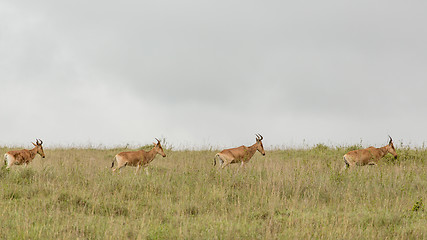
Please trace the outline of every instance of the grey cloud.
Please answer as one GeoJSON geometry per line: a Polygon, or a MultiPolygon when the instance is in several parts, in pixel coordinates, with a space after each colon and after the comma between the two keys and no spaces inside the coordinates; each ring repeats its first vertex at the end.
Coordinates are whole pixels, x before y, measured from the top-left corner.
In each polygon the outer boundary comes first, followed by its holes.
{"type": "MultiPolygon", "coordinates": [[[[9,1],[3,3],[2,32],[0,52],[6,57],[0,60],[3,67],[0,73],[5,85],[21,89],[26,102],[5,102],[9,97],[2,96],[3,106],[10,110],[27,105],[32,96],[46,102],[46,115],[36,112],[31,112],[37,119],[45,119],[51,127],[58,123],[75,125],[80,133],[73,138],[74,131],[69,131],[65,141],[83,141],[87,130],[94,141],[113,143],[130,139],[137,142],[140,135],[164,134],[175,140],[196,142],[200,139],[231,144],[242,142],[256,130],[265,132],[274,144],[305,139],[316,141],[351,142],[364,137],[377,139],[393,129],[405,138],[421,142],[412,126],[426,119],[425,108],[425,77],[427,29],[422,25],[427,20],[423,10],[426,4],[421,2],[409,4],[396,1],[360,1],[294,2],[272,1],[257,2],[237,1],[156,1],[146,2],[75,1],[71,2],[45,1],[9,1]],[[133,116],[128,120],[108,119],[111,114],[125,110],[134,111],[133,116]],[[406,135],[403,130],[406,124],[411,126],[406,135]],[[343,136],[343,131],[350,131],[349,136],[343,136]],[[386,122],[394,118],[394,125],[386,122]]],[[[21,120],[15,127],[28,124],[27,120],[21,120]]]]}

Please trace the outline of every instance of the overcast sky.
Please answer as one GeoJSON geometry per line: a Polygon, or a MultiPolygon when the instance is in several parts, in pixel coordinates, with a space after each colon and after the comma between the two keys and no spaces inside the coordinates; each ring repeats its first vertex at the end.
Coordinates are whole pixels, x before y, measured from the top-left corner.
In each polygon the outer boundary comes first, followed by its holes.
{"type": "Polygon", "coordinates": [[[186,0],[126,1],[38,1],[2,0],[0,6],[0,145],[30,146],[34,138],[42,138],[46,146],[108,146],[149,144],[156,138],[163,138],[176,148],[231,147],[255,143],[255,132],[264,135],[264,146],[295,147],[320,143],[336,146],[354,144],[381,146],[387,143],[388,133],[398,142],[420,147],[427,138],[427,2],[419,0],[403,1],[342,0],[308,1],[186,0]]]}

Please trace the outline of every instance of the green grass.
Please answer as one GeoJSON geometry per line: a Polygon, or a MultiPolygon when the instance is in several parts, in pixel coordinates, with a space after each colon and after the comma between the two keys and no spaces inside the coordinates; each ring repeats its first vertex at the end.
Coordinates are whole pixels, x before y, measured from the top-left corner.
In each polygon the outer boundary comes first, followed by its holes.
{"type": "MultiPolygon", "coordinates": [[[[320,238],[357,239],[427,239],[427,215],[423,200],[427,199],[427,149],[398,148],[399,159],[395,160],[390,156],[383,159],[378,166],[366,166],[340,173],[343,166],[342,154],[359,146],[333,148],[320,144],[308,150],[295,149],[267,151],[264,158],[258,152],[244,170],[237,171],[239,165],[232,165],[222,171],[212,166],[214,151],[166,151],[168,156],[164,158],[157,156],[150,166],[148,177],[143,171],[135,175],[135,168],[127,167],[118,174],[112,174],[110,167],[113,156],[123,149],[96,150],[92,149],[45,149],[46,159],[38,157],[27,167],[15,166],[10,170],[0,169],[0,239],[9,239],[187,239],[316,239],[320,238]]],[[[3,154],[10,149],[1,148],[3,154]]]]}

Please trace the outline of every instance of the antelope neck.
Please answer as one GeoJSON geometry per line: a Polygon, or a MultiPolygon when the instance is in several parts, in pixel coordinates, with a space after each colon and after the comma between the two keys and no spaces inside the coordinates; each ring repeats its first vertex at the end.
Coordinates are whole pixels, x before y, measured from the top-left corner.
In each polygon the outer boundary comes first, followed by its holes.
{"type": "Polygon", "coordinates": [[[248,147],[248,153],[251,158],[255,153],[257,149],[257,144],[259,143],[256,143],[248,147]]]}
{"type": "Polygon", "coordinates": [[[29,150],[30,154],[30,157],[33,159],[37,153],[37,147],[32,148],[34,149],[29,150]]]}
{"type": "Polygon", "coordinates": [[[153,158],[154,160],[155,154],[156,156],[155,148],[151,149],[149,152],[145,152],[147,153],[146,156],[146,160],[151,161],[153,158]]]}
{"type": "Polygon", "coordinates": [[[380,151],[382,156],[381,157],[385,156],[388,152],[387,147],[388,146],[385,146],[377,149],[381,150],[380,151]]]}

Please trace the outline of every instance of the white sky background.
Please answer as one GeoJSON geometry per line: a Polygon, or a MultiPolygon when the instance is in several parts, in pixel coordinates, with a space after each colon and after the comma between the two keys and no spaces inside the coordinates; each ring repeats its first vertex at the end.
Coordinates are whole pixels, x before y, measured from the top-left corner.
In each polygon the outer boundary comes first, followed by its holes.
{"type": "Polygon", "coordinates": [[[42,138],[46,146],[113,146],[129,144],[136,145],[151,143],[155,137],[163,138],[176,148],[231,147],[255,143],[255,132],[264,135],[264,146],[297,147],[307,144],[347,145],[360,143],[378,146],[386,144],[388,133],[398,142],[420,147],[427,138],[427,13],[427,1],[367,1],[313,1],[172,1],[33,1],[7,0],[0,3],[0,145],[29,145],[36,138],[42,138]]]}

